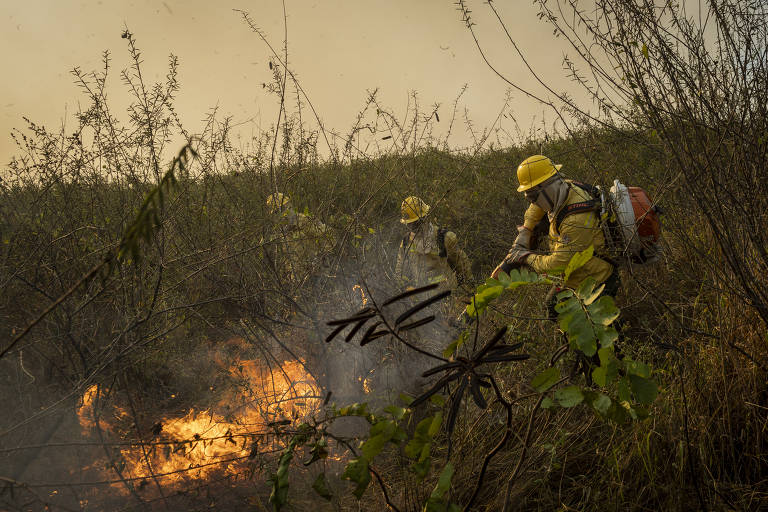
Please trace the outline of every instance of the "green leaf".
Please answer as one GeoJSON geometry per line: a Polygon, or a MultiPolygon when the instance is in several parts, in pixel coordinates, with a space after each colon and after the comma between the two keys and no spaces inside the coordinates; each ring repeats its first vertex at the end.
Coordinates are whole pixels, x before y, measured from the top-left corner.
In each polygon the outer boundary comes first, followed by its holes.
{"type": "Polygon", "coordinates": [[[609,326],[599,325],[595,325],[594,328],[595,333],[600,343],[601,347],[605,348],[609,348],[613,347],[614,342],[618,339],[618,333],[615,328],[609,326]]]}
{"type": "Polygon", "coordinates": [[[332,495],[328,487],[327,482],[325,477],[325,473],[320,473],[314,481],[312,485],[312,489],[320,496],[325,499],[329,501],[332,499],[332,495]]]}
{"type": "Polygon", "coordinates": [[[554,401],[548,397],[545,397],[542,401],[540,405],[541,410],[542,409],[549,409],[555,406],[556,405],[554,401]]]}
{"type": "Polygon", "coordinates": [[[612,400],[606,394],[599,393],[590,403],[591,407],[602,416],[607,416],[609,412],[610,407],[612,404],[612,400]]]}
{"type": "Polygon", "coordinates": [[[570,260],[565,269],[564,280],[567,282],[571,274],[576,270],[580,268],[590,260],[593,256],[594,252],[594,246],[589,246],[586,250],[576,253],[570,260]]]}
{"type": "Polygon", "coordinates": [[[561,406],[567,408],[577,405],[584,400],[584,396],[581,390],[578,386],[569,386],[555,391],[554,396],[561,406]]]}
{"type": "Polygon", "coordinates": [[[581,308],[580,301],[575,297],[570,297],[564,301],[560,302],[555,305],[555,311],[560,315],[575,311],[581,308]]]}
{"type": "Polygon", "coordinates": [[[362,456],[370,462],[375,456],[379,454],[388,440],[385,434],[380,434],[371,437],[362,444],[361,448],[362,456]]]}
{"type": "Polygon", "coordinates": [[[350,480],[358,484],[353,493],[359,500],[361,498],[371,480],[371,476],[368,466],[368,461],[363,457],[358,457],[348,463],[342,476],[342,478],[350,480]]]}
{"type": "Polygon", "coordinates": [[[584,300],[591,296],[595,288],[596,280],[591,276],[587,276],[580,284],[576,290],[576,294],[580,299],[584,300]]]}
{"type": "Polygon", "coordinates": [[[628,402],[631,398],[631,389],[629,379],[625,376],[620,379],[618,386],[618,397],[621,402],[628,402]]]}
{"type": "Polygon", "coordinates": [[[550,367],[535,377],[531,382],[531,386],[538,392],[544,392],[551,388],[554,384],[558,382],[560,378],[560,369],[557,367],[550,367]]]}
{"type": "Polygon", "coordinates": [[[384,411],[390,414],[395,420],[399,421],[403,419],[408,413],[408,409],[400,407],[393,405],[385,407],[384,411]]]}
{"type": "Polygon", "coordinates": [[[658,389],[656,383],[653,381],[637,375],[628,375],[631,383],[632,390],[636,398],[640,403],[649,404],[655,400],[658,394],[658,389]]]}
{"type": "Polygon", "coordinates": [[[568,337],[572,344],[589,357],[593,356],[597,350],[596,338],[592,325],[583,313],[584,312],[577,311],[570,322],[568,322],[567,329],[568,337]]]}
{"type": "Polygon", "coordinates": [[[595,368],[592,372],[592,378],[595,384],[601,387],[605,387],[607,382],[607,367],[602,366],[595,368]]]}
{"type": "Polygon", "coordinates": [[[641,50],[643,55],[646,60],[650,59],[649,58],[648,48],[646,44],[642,44],[642,46],[641,50]]]}
{"type": "Polygon", "coordinates": [[[448,462],[441,472],[439,479],[424,507],[422,512],[445,512],[446,510],[445,499],[444,498],[450,487],[451,479],[455,470],[450,462],[448,462]]]}
{"type": "Polygon", "coordinates": [[[400,393],[399,396],[400,401],[406,404],[406,405],[410,405],[414,400],[415,398],[408,395],[404,393],[400,393]]]}
{"type": "Polygon", "coordinates": [[[596,301],[587,307],[591,320],[596,324],[607,326],[611,324],[618,317],[620,313],[619,309],[615,305],[613,298],[604,294],[596,301]]]}
{"type": "Polygon", "coordinates": [[[650,368],[645,364],[639,361],[635,361],[628,358],[624,360],[626,372],[631,375],[634,375],[648,379],[651,373],[650,368]]]}
{"type": "Polygon", "coordinates": [[[430,397],[430,402],[439,407],[443,407],[445,404],[445,398],[440,394],[435,394],[430,397]]]}
{"type": "Polygon", "coordinates": [[[427,434],[430,438],[434,438],[434,437],[439,431],[442,424],[442,412],[436,413],[432,422],[431,423],[427,434]]]}

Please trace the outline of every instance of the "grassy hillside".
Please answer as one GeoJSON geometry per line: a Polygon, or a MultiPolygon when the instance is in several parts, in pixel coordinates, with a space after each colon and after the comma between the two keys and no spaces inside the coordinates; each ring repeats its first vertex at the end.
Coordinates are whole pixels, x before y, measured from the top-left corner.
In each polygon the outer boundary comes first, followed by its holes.
{"type": "MultiPolygon", "coordinates": [[[[0,417],[0,490],[0,502],[10,509],[71,506],[88,497],[97,506],[244,509],[267,505],[268,477],[298,430],[296,416],[274,396],[264,406],[259,427],[238,423],[239,411],[260,401],[242,370],[252,364],[274,375],[317,377],[336,357],[327,385],[387,373],[370,395],[371,407],[382,405],[379,392],[421,389],[408,351],[384,342],[353,349],[355,344],[321,342],[331,329],[324,322],[353,314],[364,299],[356,285],[377,302],[403,289],[393,276],[395,252],[404,233],[398,221],[401,200],[416,194],[432,205],[435,219],[455,232],[472,262],[476,284],[481,284],[510,247],[526,204],[516,190],[515,166],[528,155],[542,152],[561,164],[567,177],[609,186],[614,178],[644,187],[665,209],[664,256],[656,266],[624,269],[617,302],[624,354],[649,364],[660,390],[647,419],[617,425],[584,407],[540,409],[544,395],[531,388],[531,380],[547,367],[563,341],[554,323],[544,320],[546,285],[527,286],[501,296],[481,322],[480,337],[506,325],[508,342],[522,341],[529,360],[495,366],[494,376],[511,405],[509,419],[497,402],[482,411],[467,398],[460,407],[449,455],[455,473],[447,495],[453,503],[466,504],[477,487],[476,510],[500,510],[507,497],[512,509],[610,510],[762,509],[768,502],[766,347],[765,324],[725,266],[725,257],[691,194],[676,179],[675,166],[657,134],[644,130],[585,127],[566,136],[533,140],[498,149],[482,144],[465,151],[451,151],[434,138],[410,139],[404,126],[389,149],[372,152],[333,146],[330,157],[321,157],[318,132],[306,137],[295,125],[279,130],[275,153],[270,139],[236,150],[214,118],[189,144],[196,154],[183,166],[171,166],[170,132],[176,130],[171,104],[174,80],[134,104],[135,119],[121,126],[96,90],[74,133],[52,133],[33,125],[20,139],[19,156],[3,172],[0,205],[0,350],[0,395],[8,412],[0,417]],[[236,468],[216,461],[217,473],[171,483],[156,467],[164,443],[196,442],[211,426],[165,438],[175,420],[201,410],[250,441],[236,468]],[[295,207],[328,226],[328,234],[317,241],[284,237],[264,201],[275,189],[290,195],[295,207]],[[480,486],[476,476],[509,421],[512,434],[491,460],[480,486]],[[87,433],[77,415],[87,403],[97,416],[87,433]],[[138,443],[143,449],[134,461],[112,443],[138,443]],[[302,369],[288,375],[286,363],[300,360],[302,369]],[[159,185],[170,168],[176,180],[159,185]],[[98,452],[76,448],[85,439],[98,452]]],[[[361,496],[361,509],[382,509],[389,498],[401,510],[418,510],[429,497],[449,456],[446,429],[433,433],[432,466],[419,482],[402,450],[388,445],[374,465],[388,498],[375,481],[361,496]]],[[[328,434],[334,457],[322,462],[333,496],[328,509],[353,509],[358,506],[339,465],[368,433],[352,427],[328,434]]],[[[289,507],[325,506],[310,488],[318,469],[301,467],[310,450],[297,447],[287,499],[289,507]]],[[[415,340],[445,348],[462,329],[454,320],[463,304],[448,302],[440,329],[420,331],[415,340]]],[[[584,385],[583,375],[572,373],[573,352],[559,354],[564,385],[584,385]]],[[[415,433],[417,421],[438,414],[439,404],[415,411],[406,431],[415,433]]],[[[327,398],[322,382],[314,381],[316,400],[327,398]]]]}

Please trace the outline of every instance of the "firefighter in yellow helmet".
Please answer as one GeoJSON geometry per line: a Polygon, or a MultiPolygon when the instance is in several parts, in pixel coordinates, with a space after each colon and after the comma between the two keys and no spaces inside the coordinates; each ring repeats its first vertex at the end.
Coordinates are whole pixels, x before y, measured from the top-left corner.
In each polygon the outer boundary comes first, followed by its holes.
{"type": "Polygon", "coordinates": [[[454,288],[458,285],[470,285],[472,281],[471,264],[465,252],[460,248],[456,234],[449,230],[439,227],[428,218],[430,207],[420,197],[410,196],[405,198],[401,205],[401,222],[407,226],[409,231],[401,242],[398,252],[396,274],[403,284],[411,286],[419,286],[436,282],[444,282],[449,288],[454,288]]]}
{"type": "Polygon", "coordinates": [[[330,231],[322,222],[304,213],[297,212],[294,208],[289,197],[281,192],[276,192],[267,197],[266,204],[269,212],[276,222],[276,228],[271,241],[280,254],[275,256],[286,272],[286,276],[293,280],[303,280],[323,266],[322,256],[332,248],[333,242],[330,231]]]}
{"type": "Polygon", "coordinates": [[[556,165],[548,158],[542,155],[534,155],[523,161],[517,169],[518,192],[523,192],[530,205],[524,215],[524,224],[518,228],[518,235],[506,258],[493,272],[492,277],[496,277],[501,270],[508,271],[517,266],[527,265],[537,272],[546,273],[562,272],[574,254],[594,246],[594,256],[585,264],[573,272],[565,284],[569,287],[576,287],[590,275],[599,284],[606,283],[604,294],[615,295],[619,285],[619,279],[616,266],[606,254],[606,246],[601,224],[599,202],[594,199],[590,186],[563,179],[559,172],[561,165],[556,165]],[[531,239],[535,228],[546,217],[549,222],[548,234],[551,250],[546,254],[535,254],[531,247],[531,239]]]}

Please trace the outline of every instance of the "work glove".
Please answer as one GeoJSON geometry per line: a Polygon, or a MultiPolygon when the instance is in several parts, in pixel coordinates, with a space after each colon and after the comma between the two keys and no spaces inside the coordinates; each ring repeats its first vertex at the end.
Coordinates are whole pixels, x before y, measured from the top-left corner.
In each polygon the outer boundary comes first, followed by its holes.
{"type": "Polygon", "coordinates": [[[518,235],[514,242],[514,245],[523,247],[530,250],[531,238],[533,232],[529,229],[524,226],[518,226],[518,235]]]}
{"type": "Polygon", "coordinates": [[[517,268],[525,264],[525,260],[532,252],[527,248],[520,245],[513,245],[504,261],[496,267],[491,275],[492,278],[496,278],[500,272],[504,272],[508,274],[512,269],[517,268]]]}

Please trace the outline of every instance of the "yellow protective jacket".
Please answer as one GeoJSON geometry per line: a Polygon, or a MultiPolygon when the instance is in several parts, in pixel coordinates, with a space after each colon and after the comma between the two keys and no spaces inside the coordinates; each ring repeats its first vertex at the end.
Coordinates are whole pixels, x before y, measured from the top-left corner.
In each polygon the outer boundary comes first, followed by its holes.
{"type": "Polygon", "coordinates": [[[437,282],[445,282],[448,287],[455,288],[457,284],[472,283],[471,263],[465,252],[459,246],[458,239],[455,233],[451,231],[444,231],[445,256],[441,256],[438,238],[440,231],[434,224],[428,223],[418,234],[410,233],[402,240],[399,248],[395,272],[397,277],[404,285],[419,286],[437,282]]]}
{"type": "MultiPolygon", "coordinates": [[[[559,209],[548,214],[550,222],[549,234],[550,254],[533,254],[527,258],[526,263],[538,273],[552,273],[556,271],[563,271],[574,254],[586,250],[590,245],[594,247],[595,255],[584,265],[572,273],[567,282],[567,286],[575,288],[588,276],[592,276],[598,284],[603,282],[613,273],[613,265],[599,256],[605,254],[605,240],[599,217],[600,213],[596,211],[577,213],[566,216],[562,221],[558,230],[555,224],[559,209]]],[[[532,230],[543,217],[546,212],[533,203],[524,214],[524,226],[532,230]]],[[[587,192],[577,186],[572,185],[567,198],[561,208],[574,203],[587,201],[592,199],[587,192]]]]}

